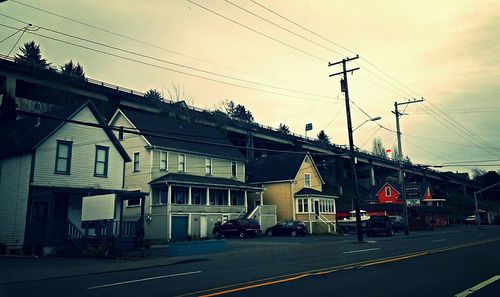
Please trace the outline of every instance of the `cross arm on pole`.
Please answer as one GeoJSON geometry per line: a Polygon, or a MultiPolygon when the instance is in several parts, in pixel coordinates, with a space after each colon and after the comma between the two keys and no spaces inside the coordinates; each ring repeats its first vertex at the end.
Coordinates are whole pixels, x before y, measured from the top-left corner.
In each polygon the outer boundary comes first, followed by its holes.
{"type": "Polygon", "coordinates": [[[343,71],[328,75],[330,76],[328,77],[330,77],[346,73],[355,71],[361,69],[358,67],[351,69],[345,71],[345,72],[343,71]]]}

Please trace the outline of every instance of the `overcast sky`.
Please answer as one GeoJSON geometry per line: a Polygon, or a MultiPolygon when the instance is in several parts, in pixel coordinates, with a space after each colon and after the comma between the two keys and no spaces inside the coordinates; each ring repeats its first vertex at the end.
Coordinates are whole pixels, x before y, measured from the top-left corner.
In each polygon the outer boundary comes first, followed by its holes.
{"type": "MultiPolygon", "coordinates": [[[[62,65],[70,59],[80,63],[89,77],[143,92],[154,87],[166,95],[175,86],[183,89],[190,105],[211,109],[220,105],[221,100],[230,99],[247,107],[254,115],[256,122],[274,127],[285,124],[295,133],[303,135],[305,123],[313,123],[314,129],[307,134],[313,138],[323,129],[335,144],[348,144],[344,98],[340,91],[339,76],[329,78],[329,74],[341,71],[341,66],[328,67],[328,63],[359,54],[360,59],[348,63],[349,68],[361,67],[348,77],[350,97],[368,116],[353,105],[352,110],[353,127],[361,124],[369,117],[383,117],[378,123],[367,122],[354,132],[355,146],[371,151],[373,137],[380,137],[387,149],[395,146],[395,131],[394,102],[423,97],[426,102],[409,105],[401,119],[404,153],[417,163],[437,165],[456,162],[471,161],[467,167],[450,166],[439,170],[465,171],[477,165],[500,164],[500,1],[311,1],[232,0],[106,1],[35,1],[17,0],[0,3],[0,24],[22,29],[24,24],[9,17],[33,24],[15,45],[22,32],[0,43],[0,53],[14,55],[24,42],[34,40],[41,45],[42,54],[54,66],[62,65]],[[95,49],[99,52],[52,40],[32,33],[39,34],[95,49]],[[54,32],[56,31],[102,44],[91,43],[54,32]]],[[[0,25],[0,41],[16,31],[0,25]]],[[[500,165],[479,167],[485,170],[499,170],[500,165]]]]}

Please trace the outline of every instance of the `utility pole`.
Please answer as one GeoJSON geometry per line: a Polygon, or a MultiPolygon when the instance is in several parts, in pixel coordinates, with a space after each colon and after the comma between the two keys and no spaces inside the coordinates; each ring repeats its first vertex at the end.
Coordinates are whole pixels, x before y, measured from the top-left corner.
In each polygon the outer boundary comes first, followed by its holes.
{"type": "Polygon", "coordinates": [[[398,154],[399,176],[399,182],[401,186],[403,202],[403,216],[405,223],[404,229],[405,235],[409,235],[408,212],[407,208],[406,191],[403,163],[403,157],[401,139],[401,135],[399,119],[403,114],[398,111],[398,106],[402,105],[406,105],[414,103],[422,102],[425,100],[421,99],[420,100],[416,100],[403,102],[399,103],[398,102],[394,102],[395,111],[393,111],[396,117],[397,138],[398,144],[398,154]]]}
{"type": "Polygon", "coordinates": [[[347,72],[353,72],[359,69],[359,67],[347,70],[346,67],[346,63],[359,58],[358,54],[356,57],[350,58],[346,58],[341,61],[333,63],[329,63],[328,67],[332,66],[337,65],[341,63],[344,71],[328,75],[331,77],[342,74],[344,76],[341,80],[341,91],[344,92],[345,96],[346,111],[348,132],[349,143],[349,147],[351,163],[351,169],[353,180],[353,185],[354,203],[356,219],[356,224],[358,241],[362,243],[363,239],[361,220],[359,204],[359,189],[355,162],[356,164],[355,155],[354,145],[353,138],[353,132],[351,119],[349,93],[348,89],[347,72]]]}
{"type": "Polygon", "coordinates": [[[477,194],[482,193],[482,192],[487,190],[498,185],[500,185],[500,181],[478,191],[476,191],[474,192],[475,208],[475,214],[476,222],[478,230],[480,230],[481,229],[480,224],[479,210],[478,207],[477,194]]]}

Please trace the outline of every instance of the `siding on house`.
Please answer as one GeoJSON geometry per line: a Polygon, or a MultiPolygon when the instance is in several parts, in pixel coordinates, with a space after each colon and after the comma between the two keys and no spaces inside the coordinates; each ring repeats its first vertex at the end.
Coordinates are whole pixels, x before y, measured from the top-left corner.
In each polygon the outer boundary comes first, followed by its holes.
{"type": "Polygon", "coordinates": [[[293,196],[291,184],[290,182],[285,182],[281,183],[272,183],[262,185],[267,189],[264,193],[264,205],[276,205],[277,220],[280,221],[294,218],[293,217],[293,196]]]}
{"type": "Polygon", "coordinates": [[[27,215],[31,162],[32,158],[30,153],[13,157],[8,159],[0,160],[0,243],[6,244],[10,250],[10,248],[14,249],[21,248],[24,242],[25,228],[27,215]]]}
{"type": "Polygon", "coordinates": [[[314,164],[309,155],[306,155],[299,169],[295,178],[294,194],[304,188],[304,174],[310,174],[311,178],[311,184],[310,188],[322,192],[322,181],[316,169],[314,164]]]}
{"type": "MultiPolygon", "coordinates": [[[[104,131],[100,128],[89,127],[71,123],[66,123],[38,147],[36,151],[35,165],[33,185],[84,188],[91,186],[93,187],[107,189],[122,189],[122,184],[123,168],[124,164],[123,159],[104,131]],[[70,174],[56,174],[55,170],[57,143],[57,140],[72,141],[72,146],[70,174]],[[108,159],[108,168],[107,177],[98,177],[94,176],[94,172],[96,149],[96,145],[104,146],[109,148],[108,159]]],[[[72,118],[75,120],[94,123],[98,123],[90,109],[87,106],[72,118]]]]}

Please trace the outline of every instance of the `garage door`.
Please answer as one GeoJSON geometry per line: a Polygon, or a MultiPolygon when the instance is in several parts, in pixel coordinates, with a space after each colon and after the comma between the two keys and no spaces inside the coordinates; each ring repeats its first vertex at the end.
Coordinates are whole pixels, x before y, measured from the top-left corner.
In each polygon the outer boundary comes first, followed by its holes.
{"type": "Polygon", "coordinates": [[[172,234],[171,239],[174,241],[183,241],[187,239],[188,233],[188,216],[172,216],[172,234]]]}

